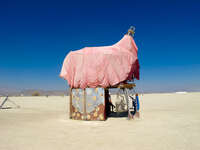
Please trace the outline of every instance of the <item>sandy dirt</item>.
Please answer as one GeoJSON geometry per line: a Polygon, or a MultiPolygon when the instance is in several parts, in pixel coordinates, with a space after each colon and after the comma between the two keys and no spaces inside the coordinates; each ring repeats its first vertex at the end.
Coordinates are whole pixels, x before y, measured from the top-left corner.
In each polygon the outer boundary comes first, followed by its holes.
{"type": "MultiPolygon", "coordinates": [[[[77,149],[86,150],[135,150],[133,149],[142,150],[200,150],[200,93],[183,93],[177,94],[148,94],[140,95],[141,105],[141,117],[130,121],[123,117],[115,118],[109,118],[105,121],[77,121],[69,119],[69,115],[68,97],[10,97],[10,99],[22,107],[18,109],[6,109],[0,110],[0,150],[79,150],[77,149]]],[[[0,96],[0,104],[4,98],[0,96]]],[[[7,106],[12,104],[7,103],[7,106]]]]}

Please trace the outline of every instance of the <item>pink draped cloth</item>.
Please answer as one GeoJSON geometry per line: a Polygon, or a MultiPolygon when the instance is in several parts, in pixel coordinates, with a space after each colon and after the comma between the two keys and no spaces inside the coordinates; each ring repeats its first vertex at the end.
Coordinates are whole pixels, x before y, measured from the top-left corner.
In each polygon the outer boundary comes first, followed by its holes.
{"type": "Polygon", "coordinates": [[[60,75],[60,77],[64,78],[72,88],[81,88],[83,89],[87,87],[102,87],[104,88],[115,85],[126,80],[130,80],[134,77],[139,80],[139,66],[137,54],[138,50],[134,40],[133,40],[132,36],[125,35],[120,41],[115,44],[111,46],[95,47],[86,47],[82,49],[75,51],[71,51],[66,57],[63,63],[62,69],[60,75]]]}

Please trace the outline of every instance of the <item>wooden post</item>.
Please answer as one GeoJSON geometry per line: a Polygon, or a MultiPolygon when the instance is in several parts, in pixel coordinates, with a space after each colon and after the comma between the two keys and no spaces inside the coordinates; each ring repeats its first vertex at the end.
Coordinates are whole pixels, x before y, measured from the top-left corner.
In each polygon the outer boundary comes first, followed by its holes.
{"type": "Polygon", "coordinates": [[[84,89],[84,95],[83,106],[83,110],[84,120],[87,120],[86,109],[86,89],[84,89]]]}
{"type": "Polygon", "coordinates": [[[70,114],[70,119],[72,119],[72,88],[70,88],[70,111],[69,116],[70,114]]]}

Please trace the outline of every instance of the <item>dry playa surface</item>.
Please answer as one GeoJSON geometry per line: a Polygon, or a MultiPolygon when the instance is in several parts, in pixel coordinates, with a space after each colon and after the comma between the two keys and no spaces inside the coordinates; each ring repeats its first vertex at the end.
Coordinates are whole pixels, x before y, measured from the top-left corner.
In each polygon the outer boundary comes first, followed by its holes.
{"type": "MultiPolygon", "coordinates": [[[[79,149],[84,150],[122,150],[135,150],[133,149],[142,150],[200,150],[200,93],[170,93],[168,94],[148,94],[140,95],[141,109],[141,117],[130,121],[123,117],[115,118],[109,118],[105,121],[85,121],[69,120],[69,97],[11,97],[9,98],[21,107],[17,109],[0,109],[0,150],[75,150],[79,149]]],[[[3,97],[0,97],[0,102],[2,102],[3,97]]],[[[111,99],[115,100],[114,95],[111,99]]],[[[8,102],[7,106],[12,104],[8,102]]]]}

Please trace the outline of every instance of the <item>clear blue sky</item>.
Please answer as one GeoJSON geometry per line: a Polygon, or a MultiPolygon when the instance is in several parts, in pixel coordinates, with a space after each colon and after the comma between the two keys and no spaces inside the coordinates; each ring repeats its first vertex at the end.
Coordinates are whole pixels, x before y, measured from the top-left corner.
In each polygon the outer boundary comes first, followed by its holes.
{"type": "Polygon", "coordinates": [[[0,87],[24,89],[30,89],[37,88],[51,90],[64,90],[66,87],[66,82],[59,78],[59,74],[63,60],[69,51],[79,49],[86,46],[99,46],[112,45],[122,38],[123,34],[126,32],[130,25],[136,26],[135,40],[139,50],[139,59],[141,67],[141,80],[137,83],[139,88],[143,90],[165,90],[176,89],[181,90],[188,89],[200,90],[200,2],[191,0],[186,2],[182,0],[180,1],[173,0],[163,1],[136,1],[132,0],[106,1],[70,1],[65,0],[61,1],[57,0],[53,1],[26,1],[8,1],[0,1],[0,87]]]}

